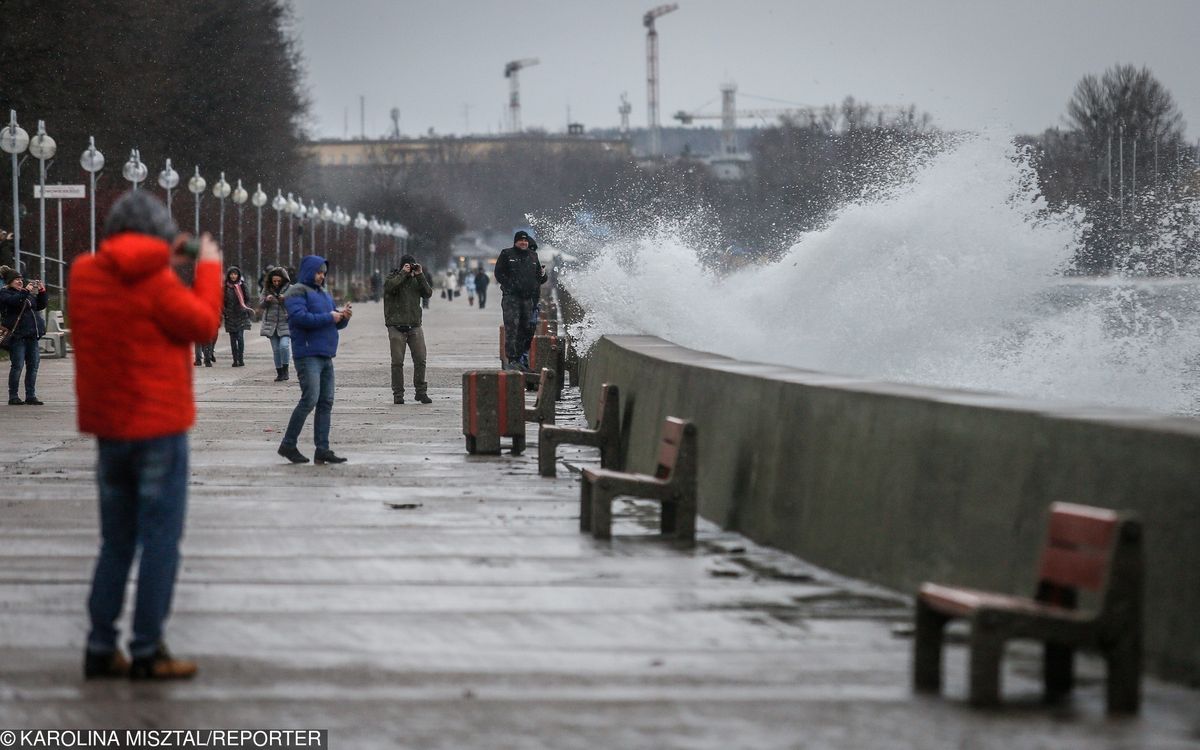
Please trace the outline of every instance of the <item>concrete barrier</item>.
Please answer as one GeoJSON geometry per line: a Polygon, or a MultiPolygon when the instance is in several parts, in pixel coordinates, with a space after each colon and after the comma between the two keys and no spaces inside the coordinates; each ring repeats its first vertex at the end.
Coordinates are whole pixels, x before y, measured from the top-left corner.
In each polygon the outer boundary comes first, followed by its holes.
{"type": "Polygon", "coordinates": [[[596,343],[581,366],[584,408],[595,410],[601,383],[619,384],[622,396],[622,456],[629,471],[648,471],[660,423],[668,415],[693,420],[699,428],[699,497],[701,514],[715,522],[839,572],[912,593],[927,579],[1029,595],[1049,504],[1064,501],[1135,511],[1144,522],[1146,546],[1146,652],[1148,668],[1166,677],[1200,683],[1200,421],[1133,412],[1038,402],[1007,396],[892,384],[736,360],[684,348],[651,336],[611,336],[596,343]]]}

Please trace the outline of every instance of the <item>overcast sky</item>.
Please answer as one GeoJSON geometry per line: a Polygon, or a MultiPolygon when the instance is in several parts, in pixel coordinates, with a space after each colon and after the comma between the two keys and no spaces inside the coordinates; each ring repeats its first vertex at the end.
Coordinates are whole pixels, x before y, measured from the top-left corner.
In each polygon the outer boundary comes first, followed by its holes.
{"type": "MultiPolygon", "coordinates": [[[[1193,139],[1200,135],[1200,0],[678,0],[679,10],[659,19],[662,123],[679,109],[719,112],[719,83],[729,79],[739,86],[739,108],[787,106],[749,96],[817,106],[839,101],[848,95],[877,104],[916,104],[945,129],[970,129],[999,124],[1027,134],[1060,124],[1077,79],[1121,62],[1148,66],[1174,96],[1193,139]]],[[[403,134],[500,132],[509,93],[502,66],[511,59],[538,57],[541,63],[520,73],[523,124],[562,132],[570,109],[571,119],[590,127],[617,126],[620,93],[628,92],[634,126],[646,125],[645,38],[642,16],[657,0],[293,0],[314,112],[311,130],[320,137],[343,137],[349,112],[349,136],[359,134],[359,94],[366,96],[366,132],[373,137],[390,131],[389,109],[400,108],[403,134]]]]}

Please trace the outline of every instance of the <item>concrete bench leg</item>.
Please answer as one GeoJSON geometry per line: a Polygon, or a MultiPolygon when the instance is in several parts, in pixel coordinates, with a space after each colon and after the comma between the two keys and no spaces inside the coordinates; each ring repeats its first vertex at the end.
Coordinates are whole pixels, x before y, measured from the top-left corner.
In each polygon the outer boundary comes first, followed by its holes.
{"type": "Polygon", "coordinates": [[[580,490],[580,531],[586,533],[591,531],[592,525],[593,483],[586,477],[581,479],[580,490]]]}
{"type": "Polygon", "coordinates": [[[605,540],[612,539],[612,513],[613,493],[602,484],[597,483],[601,485],[594,488],[592,494],[592,515],[591,529],[594,538],[605,540]]]}
{"type": "Polygon", "coordinates": [[[661,504],[660,529],[661,534],[665,536],[673,536],[678,532],[679,512],[679,503],[675,500],[663,500],[661,504]]]}
{"type": "Polygon", "coordinates": [[[1139,634],[1135,633],[1122,638],[1119,643],[1105,654],[1107,665],[1107,682],[1106,687],[1107,711],[1110,715],[1129,714],[1136,714],[1140,708],[1142,661],[1142,646],[1139,634]]]}
{"type": "Polygon", "coordinates": [[[993,707],[999,705],[1001,688],[1001,666],[1004,650],[1004,640],[995,633],[990,627],[982,626],[977,619],[972,625],[969,646],[969,703],[977,707],[993,707]]]}
{"type": "Polygon", "coordinates": [[[538,461],[539,475],[543,477],[556,477],[556,463],[557,441],[552,434],[548,434],[548,431],[543,428],[539,431],[538,452],[538,461]]]}
{"type": "Polygon", "coordinates": [[[1053,700],[1064,696],[1070,693],[1074,686],[1074,649],[1066,645],[1050,642],[1046,642],[1043,647],[1043,681],[1046,700],[1053,700]]]}
{"type": "Polygon", "coordinates": [[[916,606],[914,642],[913,683],[915,690],[919,692],[939,693],[942,685],[942,663],[944,632],[948,619],[918,599],[916,606]]]}

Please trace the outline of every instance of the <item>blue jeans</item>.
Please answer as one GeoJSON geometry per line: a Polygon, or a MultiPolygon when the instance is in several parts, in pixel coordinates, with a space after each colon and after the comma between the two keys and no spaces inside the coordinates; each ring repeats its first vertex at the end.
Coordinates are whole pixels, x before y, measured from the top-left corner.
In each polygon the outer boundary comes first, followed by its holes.
{"type": "Polygon", "coordinates": [[[26,337],[12,339],[10,353],[10,368],[8,386],[10,400],[18,397],[22,368],[25,372],[25,400],[36,398],[36,384],[37,374],[40,362],[40,352],[37,338],[26,337]]]}
{"type": "Polygon", "coordinates": [[[294,362],[301,390],[301,397],[293,411],[284,436],[280,445],[295,447],[308,415],[315,409],[316,413],[314,421],[314,445],[319,450],[329,450],[329,436],[335,386],[333,358],[320,356],[299,357],[294,362]]]}
{"type": "Polygon", "coordinates": [[[290,336],[286,335],[281,336],[277,335],[268,337],[271,345],[273,354],[275,367],[279,368],[288,367],[290,358],[290,336]]]}
{"type": "Polygon", "coordinates": [[[188,478],[188,433],[143,440],[98,440],[98,477],[101,543],[88,604],[91,626],[86,647],[92,653],[110,653],[116,649],[118,636],[116,625],[121,613],[128,575],[136,552],[140,549],[138,580],[130,653],[134,658],[153,655],[162,637],[164,623],[170,611],[180,555],[178,546],[183,535],[188,478]]]}

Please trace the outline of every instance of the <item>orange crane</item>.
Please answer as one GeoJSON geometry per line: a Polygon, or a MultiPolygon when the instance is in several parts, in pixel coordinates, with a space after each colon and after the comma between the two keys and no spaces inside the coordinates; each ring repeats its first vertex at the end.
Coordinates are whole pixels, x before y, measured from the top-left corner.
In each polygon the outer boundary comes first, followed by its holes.
{"type": "Polygon", "coordinates": [[[510,96],[509,100],[511,132],[519,134],[522,130],[520,111],[519,84],[518,73],[523,68],[539,64],[540,60],[536,57],[509,61],[504,68],[504,76],[510,80],[510,96]]]}
{"type": "Polygon", "coordinates": [[[648,107],[648,124],[650,132],[650,155],[655,157],[661,155],[661,136],[659,120],[658,38],[655,23],[656,19],[678,9],[678,3],[670,3],[653,8],[644,14],[643,23],[647,31],[647,85],[648,107]]]}

